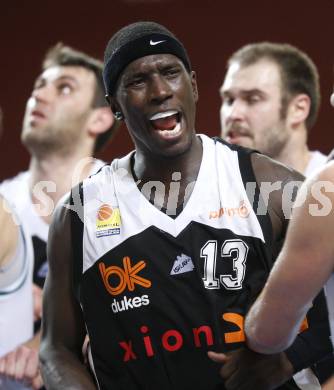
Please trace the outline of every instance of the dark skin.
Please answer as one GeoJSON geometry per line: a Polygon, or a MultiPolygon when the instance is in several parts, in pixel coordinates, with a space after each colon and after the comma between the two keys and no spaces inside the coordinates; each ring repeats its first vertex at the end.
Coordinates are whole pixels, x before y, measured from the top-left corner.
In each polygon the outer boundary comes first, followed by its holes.
{"type": "Polygon", "coordinates": [[[44,383],[47,389],[63,389],[90,390],[97,389],[90,374],[84,365],[81,351],[86,332],[80,307],[72,292],[72,273],[71,268],[72,258],[70,218],[70,210],[61,206],[55,210],[54,220],[50,227],[50,236],[48,242],[48,248],[49,270],[44,289],[45,299],[43,303],[43,315],[47,315],[43,320],[42,341],[40,351],[40,358],[44,383]]]}
{"type": "Polygon", "coordinates": [[[171,54],[155,55],[144,57],[130,63],[119,79],[116,98],[112,99],[112,106],[115,111],[121,111],[123,115],[130,134],[136,146],[136,151],[133,169],[135,177],[140,181],[140,187],[149,181],[158,180],[165,184],[168,193],[173,172],[181,172],[179,203],[184,197],[184,191],[189,182],[196,180],[202,158],[202,148],[200,140],[196,137],[195,126],[195,106],[198,99],[196,76],[194,72],[188,74],[181,61],[171,54]],[[149,118],[158,112],[163,112],[173,110],[178,112],[180,117],[181,131],[180,136],[173,138],[164,138],[159,136],[159,132],[152,126],[149,118]]]}
{"type": "MultiPolygon", "coordinates": [[[[183,194],[188,183],[196,180],[199,171],[202,155],[202,144],[195,131],[195,108],[198,97],[195,74],[187,72],[182,63],[177,57],[169,54],[163,54],[144,57],[134,61],[127,66],[119,78],[116,95],[111,98],[111,106],[114,112],[121,111],[136,147],[133,170],[141,185],[151,180],[158,180],[164,183],[168,189],[173,172],[181,172],[181,188],[178,206],[185,204],[183,194]],[[158,112],[177,111],[181,129],[172,136],[155,129],[149,119],[158,112]]],[[[50,269],[45,286],[43,315],[44,321],[41,348],[41,369],[47,389],[61,390],[66,389],[84,390],[97,389],[83,362],[81,350],[86,332],[82,313],[80,307],[73,294],[71,283],[72,273],[71,265],[73,261],[70,225],[70,210],[60,206],[56,212],[50,229],[48,255],[50,269]]],[[[244,348],[229,353],[227,360],[222,369],[222,373],[227,389],[273,389],[291,377],[293,373],[292,366],[284,352],[276,355],[261,355],[244,348]]],[[[277,181],[302,180],[302,176],[262,155],[253,154],[252,161],[257,180],[270,182],[277,181]]],[[[275,191],[270,198],[269,211],[273,226],[274,240],[279,242],[285,234],[287,222],[282,211],[282,191],[275,191]]]]}

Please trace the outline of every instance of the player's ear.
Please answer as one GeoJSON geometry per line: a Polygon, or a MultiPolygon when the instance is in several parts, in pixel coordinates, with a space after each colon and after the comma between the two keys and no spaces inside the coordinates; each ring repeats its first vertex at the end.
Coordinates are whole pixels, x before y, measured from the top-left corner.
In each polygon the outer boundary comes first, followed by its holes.
{"type": "Polygon", "coordinates": [[[112,111],[116,119],[116,120],[120,121],[124,119],[124,117],[121,109],[120,106],[117,101],[114,97],[109,97],[109,103],[112,111]]]}
{"type": "Polygon", "coordinates": [[[89,132],[92,134],[98,135],[103,133],[105,132],[113,126],[115,122],[115,118],[110,108],[110,107],[105,106],[103,107],[99,107],[94,109],[90,119],[89,128],[89,132]]]}
{"type": "Polygon", "coordinates": [[[193,93],[194,98],[195,102],[197,102],[199,98],[199,94],[198,91],[196,75],[195,71],[191,71],[190,74],[191,81],[193,93]]]}
{"type": "Polygon", "coordinates": [[[294,97],[291,100],[288,106],[287,118],[290,123],[291,127],[294,128],[298,127],[301,123],[305,122],[310,112],[311,102],[311,100],[309,96],[305,94],[299,94],[294,97]]]}

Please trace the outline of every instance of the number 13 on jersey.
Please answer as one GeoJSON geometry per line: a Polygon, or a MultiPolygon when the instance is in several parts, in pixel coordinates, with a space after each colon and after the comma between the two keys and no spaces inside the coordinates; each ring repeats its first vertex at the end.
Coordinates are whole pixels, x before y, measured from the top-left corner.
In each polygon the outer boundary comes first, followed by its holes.
{"type": "Polygon", "coordinates": [[[200,255],[204,260],[204,275],[203,280],[205,288],[210,289],[219,289],[222,284],[227,290],[237,290],[242,288],[242,285],[245,275],[247,254],[249,249],[248,245],[242,239],[232,239],[224,241],[220,249],[221,253],[217,259],[217,254],[218,244],[217,240],[208,240],[202,248],[201,247],[200,255]],[[228,261],[232,263],[233,274],[224,274],[217,276],[216,273],[217,261],[228,261]]]}

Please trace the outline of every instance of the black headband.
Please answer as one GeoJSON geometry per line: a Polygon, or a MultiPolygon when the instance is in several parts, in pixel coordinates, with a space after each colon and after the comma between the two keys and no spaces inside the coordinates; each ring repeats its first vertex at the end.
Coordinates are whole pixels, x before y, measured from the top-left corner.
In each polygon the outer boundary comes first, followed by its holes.
{"type": "Polygon", "coordinates": [[[111,55],[105,62],[103,73],[103,77],[105,88],[107,95],[112,95],[114,94],[117,81],[121,73],[129,63],[139,58],[154,54],[172,54],[178,57],[183,63],[186,69],[190,72],[191,66],[188,56],[184,47],[178,40],[168,35],[157,33],[151,33],[128,42],[114,51],[111,55]]]}

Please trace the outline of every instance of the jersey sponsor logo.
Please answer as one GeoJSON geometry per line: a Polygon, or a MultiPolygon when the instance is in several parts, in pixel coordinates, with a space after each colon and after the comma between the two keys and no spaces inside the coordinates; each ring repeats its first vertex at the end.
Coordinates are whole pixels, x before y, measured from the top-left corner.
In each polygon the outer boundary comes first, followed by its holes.
{"type": "Polygon", "coordinates": [[[96,226],[96,237],[100,237],[120,234],[121,219],[120,214],[119,208],[117,207],[112,208],[109,204],[102,204],[99,208],[97,213],[96,226]]]}
{"type": "MultiPolygon", "coordinates": [[[[222,325],[227,327],[223,334],[223,339],[220,335],[215,335],[214,330],[210,325],[206,324],[191,328],[186,335],[178,329],[166,329],[157,339],[157,331],[151,339],[149,327],[145,325],[141,326],[138,333],[132,335],[136,336],[134,340],[129,339],[121,341],[118,344],[121,348],[123,352],[123,362],[127,362],[138,359],[142,357],[153,357],[156,353],[160,353],[161,346],[165,351],[173,353],[182,349],[185,342],[187,343],[187,349],[191,343],[195,348],[201,348],[206,349],[218,342],[221,348],[221,340],[227,345],[237,343],[244,343],[246,339],[244,331],[244,316],[238,313],[231,312],[227,312],[221,315],[222,325]]],[[[307,318],[299,330],[302,332],[308,328],[307,318]]]]}
{"type": "Polygon", "coordinates": [[[151,288],[151,281],[138,275],[139,272],[143,270],[146,266],[144,259],[138,262],[132,266],[130,257],[123,257],[123,268],[114,265],[106,267],[106,266],[102,261],[99,265],[99,268],[102,279],[106,289],[110,294],[114,296],[118,295],[122,293],[127,289],[134,292],[136,284],[141,286],[145,288],[151,288]]]}
{"type": "MultiPolygon", "coordinates": [[[[162,335],[157,346],[155,344],[149,333],[150,331],[148,326],[144,325],[139,328],[142,338],[142,342],[139,341],[140,345],[142,343],[144,347],[144,352],[147,357],[151,357],[155,355],[156,351],[158,351],[162,348],[166,351],[171,352],[175,352],[183,348],[184,342],[184,336],[178,329],[167,329],[162,335]]],[[[192,328],[192,339],[195,347],[199,348],[207,346],[212,346],[214,342],[214,338],[212,328],[207,325],[203,325],[196,328],[192,328]]],[[[138,342],[135,343],[131,340],[125,340],[118,343],[123,351],[123,362],[126,362],[140,358],[139,351],[142,351],[142,347],[139,348],[138,342]]],[[[153,338],[156,342],[156,337],[153,338]]],[[[136,341],[138,340],[136,336],[136,341]]],[[[190,335],[189,339],[191,339],[190,335]]]]}
{"type": "Polygon", "coordinates": [[[193,271],[194,267],[191,257],[188,256],[182,253],[179,257],[178,255],[176,259],[174,262],[170,275],[175,275],[193,271]]]}
{"type": "Polygon", "coordinates": [[[226,217],[235,217],[246,218],[249,216],[250,212],[249,208],[245,202],[246,201],[241,201],[238,207],[222,207],[218,210],[214,211],[210,211],[209,215],[209,219],[217,219],[225,216],[226,217]]]}
{"type": "Polygon", "coordinates": [[[126,311],[132,309],[138,308],[142,306],[146,306],[149,305],[150,301],[148,295],[142,295],[141,297],[137,296],[129,298],[125,295],[122,300],[118,301],[114,298],[112,303],[111,306],[112,310],[115,314],[119,312],[126,311]]]}

